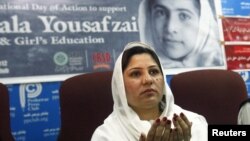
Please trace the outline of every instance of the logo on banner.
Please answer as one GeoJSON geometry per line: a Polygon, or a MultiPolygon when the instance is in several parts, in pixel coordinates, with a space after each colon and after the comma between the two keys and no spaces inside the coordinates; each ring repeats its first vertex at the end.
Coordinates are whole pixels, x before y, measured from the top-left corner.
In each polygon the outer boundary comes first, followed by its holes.
{"type": "Polygon", "coordinates": [[[111,69],[110,62],[111,64],[111,56],[109,52],[94,52],[92,55],[93,65],[93,69],[96,70],[102,69],[109,70],[111,69]]]}
{"type": "Polygon", "coordinates": [[[68,62],[68,55],[66,53],[62,52],[57,52],[54,56],[54,61],[57,65],[62,66],[66,65],[68,62]]]}
{"type": "Polygon", "coordinates": [[[19,93],[21,108],[24,110],[26,106],[27,99],[30,99],[38,97],[41,94],[42,90],[42,85],[39,83],[35,83],[37,84],[21,84],[19,88],[19,93]]]}
{"type": "Polygon", "coordinates": [[[0,74],[8,74],[9,73],[8,62],[7,60],[0,60],[0,74]]]}

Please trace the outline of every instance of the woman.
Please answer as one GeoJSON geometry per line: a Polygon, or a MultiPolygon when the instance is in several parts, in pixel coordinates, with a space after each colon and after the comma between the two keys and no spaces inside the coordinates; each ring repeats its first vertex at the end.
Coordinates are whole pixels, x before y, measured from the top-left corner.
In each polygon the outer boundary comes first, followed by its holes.
{"type": "Polygon", "coordinates": [[[195,113],[185,110],[174,104],[174,98],[169,88],[166,84],[166,82],[159,59],[152,48],[149,46],[140,42],[133,42],[125,46],[123,53],[121,53],[116,62],[113,73],[112,82],[112,92],[114,103],[113,112],[105,119],[104,124],[98,127],[95,131],[92,137],[92,141],[145,141],[161,141],[165,140],[196,141],[207,141],[207,123],[204,117],[195,113]]]}
{"type": "Polygon", "coordinates": [[[219,32],[217,23],[212,11],[208,0],[142,0],[139,9],[139,21],[140,35],[141,41],[145,42],[155,47],[157,53],[162,61],[163,68],[177,68],[200,67],[223,66],[223,60],[222,49],[220,45],[219,38],[219,32]]]}

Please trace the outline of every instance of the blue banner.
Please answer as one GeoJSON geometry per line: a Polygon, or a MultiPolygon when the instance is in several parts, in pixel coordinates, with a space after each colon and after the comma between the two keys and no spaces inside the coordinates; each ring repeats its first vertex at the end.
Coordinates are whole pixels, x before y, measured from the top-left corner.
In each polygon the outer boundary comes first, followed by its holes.
{"type": "Polygon", "coordinates": [[[235,0],[221,0],[222,4],[222,11],[224,16],[249,16],[250,12],[250,0],[239,0],[241,1],[235,0]]]}
{"type": "Polygon", "coordinates": [[[18,84],[8,86],[10,94],[10,101],[11,123],[12,133],[16,141],[55,141],[59,132],[60,128],[60,123],[59,94],[58,90],[60,85],[60,82],[52,83],[40,83],[26,84],[16,85],[18,84]]]}
{"type": "Polygon", "coordinates": [[[242,77],[245,82],[247,89],[249,99],[250,97],[250,71],[242,71],[238,72],[242,77]]]}

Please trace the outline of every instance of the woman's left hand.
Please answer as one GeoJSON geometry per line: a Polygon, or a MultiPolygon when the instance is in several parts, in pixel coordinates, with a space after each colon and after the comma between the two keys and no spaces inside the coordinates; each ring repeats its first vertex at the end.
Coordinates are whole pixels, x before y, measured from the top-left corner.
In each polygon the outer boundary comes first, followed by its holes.
{"type": "Polygon", "coordinates": [[[182,113],[178,116],[177,114],[174,114],[173,121],[174,126],[175,126],[173,138],[174,141],[190,141],[191,137],[191,130],[192,122],[189,121],[186,116],[182,113]]]}

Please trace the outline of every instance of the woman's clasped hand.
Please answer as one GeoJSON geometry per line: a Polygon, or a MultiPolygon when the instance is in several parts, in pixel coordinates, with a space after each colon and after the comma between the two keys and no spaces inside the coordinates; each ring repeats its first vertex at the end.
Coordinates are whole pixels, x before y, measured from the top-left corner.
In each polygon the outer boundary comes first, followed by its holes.
{"type": "Polygon", "coordinates": [[[161,119],[159,118],[155,120],[147,135],[146,135],[143,133],[141,134],[140,139],[139,141],[190,141],[191,135],[191,128],[192,124],[183,113],[180,113],[180,115],[174,114],[174,116],[172,119],[173,124],[174,126],[175,127],[171,128],[171,120],[166,117],[164,117],[161,119]]]}

